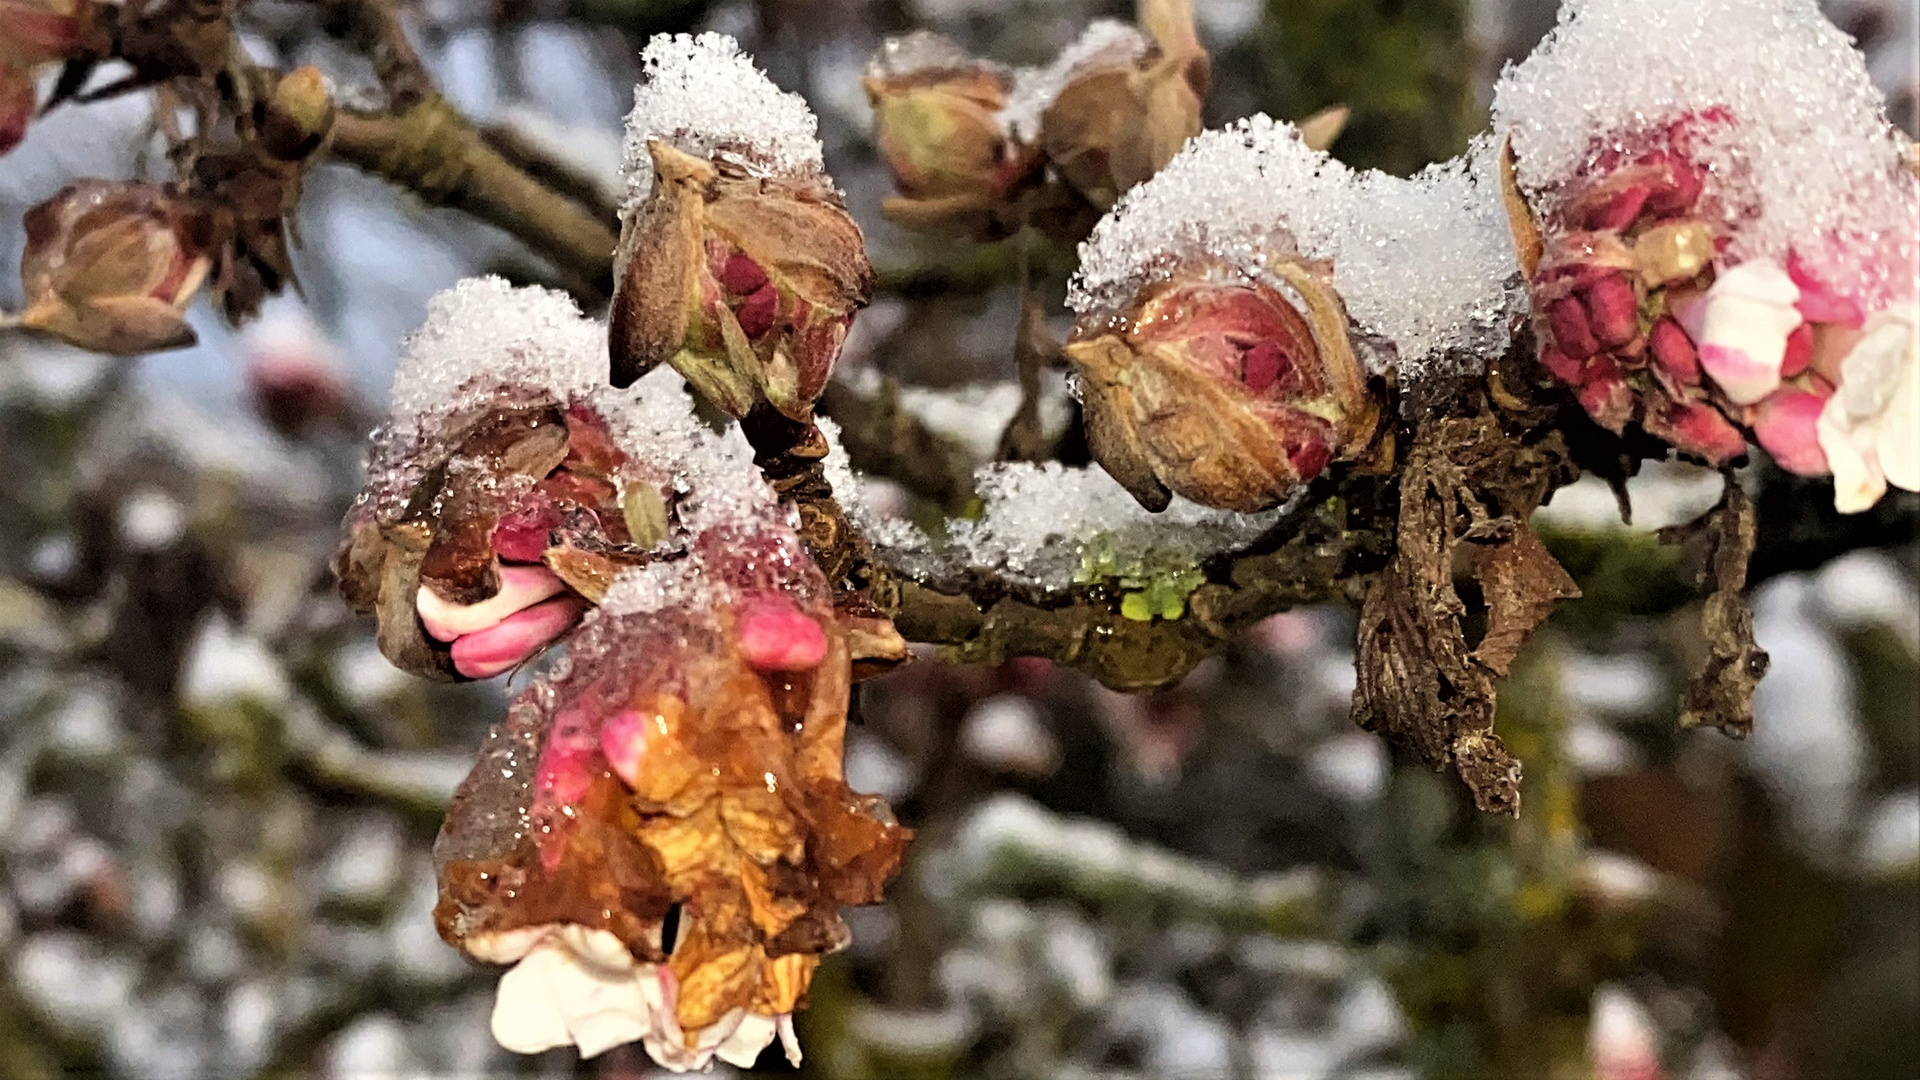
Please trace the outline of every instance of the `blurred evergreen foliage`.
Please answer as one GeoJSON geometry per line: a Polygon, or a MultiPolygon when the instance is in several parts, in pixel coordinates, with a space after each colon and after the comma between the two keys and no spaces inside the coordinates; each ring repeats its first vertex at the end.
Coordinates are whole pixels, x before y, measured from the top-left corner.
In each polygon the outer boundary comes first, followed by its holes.
{"type": "Polygon", "coordinates": [[[1246,43],[1259,51],[1254,65],[1262,109],[1277,118],[1296,120],[1328,106],[1344,103],[1354,111],[1345,133],[1331,148],[1335,156],[1356,167],[1373,167],[1403,176],[1464,151],[1471,133],[1485,124],[1485,111],[1471,90],[1474,51],[1467,35],[1469,9],[1464,0],[1267,0],[1265,18],[1246,43]]]}

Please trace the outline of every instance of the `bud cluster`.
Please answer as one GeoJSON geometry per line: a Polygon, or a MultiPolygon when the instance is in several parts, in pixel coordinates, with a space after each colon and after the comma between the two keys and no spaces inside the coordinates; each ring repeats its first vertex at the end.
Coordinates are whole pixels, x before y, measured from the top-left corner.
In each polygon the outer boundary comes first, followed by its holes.
{"type": "Polygon", "coordinates": [[[1112,207],[1122,193],[1160,170],[1201,127],[1200,112],[1209,81],[1209,60],[1197,41],[1190,4],[1179,0],[1142,0],[1139,28],[1099,21],[1047,68],[1015,70],[973,57],[948,39],[924,31],[889,41],[870,65],[864,84],[874,109],[874,139],[899,192],[882,206],[887,218],[917,231],[995,239],[1031,223],[1070,241],[1082,237],[1096,214],[1112,207]]]}
{"type": "Polygon", "coordinates": [[[1886,483],[1920,488],[1920,457],[1913,442],[1920,415],[1920,365],[1911,296],[1870,315],[1862,298],[1831,286],[1794,250],[1783,261],[1761,255],[1737,260],[1727,254],[1739,221],[1707,191],[1708,172],[1694,146],[1705,138],[1726,138],[1738,121],[1723,109],[1691,115],[1648,136],[1619,137],[1557,191],[1536,240],[1529,215],[1516,216],[1519,248],[1543,253],[1530,275],[1541,365],[1573,391],[1590,417],[1615,434],[1632,422],[1690,456],[1719,467],[1744,456],[1748,432],[1784,470],[1811,477],[1836,473],[1836,505],[1851,512],[1876,502],[1886,483]]]}

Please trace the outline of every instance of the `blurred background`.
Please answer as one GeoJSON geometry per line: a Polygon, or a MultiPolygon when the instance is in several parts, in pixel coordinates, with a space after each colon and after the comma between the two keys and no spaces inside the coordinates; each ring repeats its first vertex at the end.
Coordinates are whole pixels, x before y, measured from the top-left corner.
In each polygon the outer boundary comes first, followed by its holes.
{"type": "MultiPolygon", "coordinates": [[[[1718,478],[1675,466],[1636,478],[1634,527],[1620,526],[1611,492],[1586,482],[1559,494],[1539,524],[1587,588],[1533,645],[1501,694],[1500,733],[1527,765],[1527,814],[1518,822],[1477,817],[1454,781],[1403,762],[1347,722],[1354,612],[1329,606],[1280,615],[1172,691],[1133,699],[1037,660],[966,669],[923,660],[860,690],[846,769],[854,788],[882,793],[921,835],[885,906],[851,912],[856,944],[823,966],[800,1024],[809,1075],[840,1078],[1416,1078],[1775,1080],[1920,1076],[1920,604],[1913,549],[1857,552],[1756,586],[1757,638],[1774,657],[1749,741],[1674,726],[1699,614],[1651,532],[1711,506],[1718,478]]],[[[635,1046],[580,1064],[569,1051],[516,1059],[487,1034],[495,973],[470,965],[434,935],[431,845],[441,809],[510,688],[430,686],[394,671],[336,597],[326,564],[403,336],[434,292],[476,272],[553,282],[554,273],[507,236],[337,164],[309,176],[296,263],[301,284],[238,334],[198,307],[199,346],[126,362],[0,332],[0,1078],[647,1076],[635,1046]]],[[[1126,4],[1053,0],[417,0],[407,25],[443,91],[503,144],[533,146],[574,176],[583,199],[617,199],[620,129],[643,40],[661,29],[729,32],[819,112],[829,165],[868,233],[882,288],[842,361],[848,379],[899,378],[909,411],[983,461],[1015,408],[1016,242],[983,247],[914,237],[879,220],[887,180],[869,143],[860,71],[883,35],[929,26],[1004,62],[1043,63],[1093,16],[1131,17],[1126,4]]],[[[1458,152],[1483,124],[1491,79],[1553,25],[1551,0],[1196,0],[1215,75],[1208,122],[1352,106],[1337,157],[1403,174],[1458,152]]],[[[0,166],[0,266],[16,264],[24,211],[78,176],[129,177],[159,169],[148,97],[57,109],[0,166]]],[[[1828,13],[1861,43],[1896,121],[1912,133],[1920,100],[1915,9],[1908,0],[1836,0],[1828,13]]],[[[317,64],[350,96],[373,72],[324,33],[308,4],[261,0],[241,15],[247,50],[269,65],[317,64]]],[[[1058,300],[1072,252],[1039,260],[1058,300]]],[[[19,282],[0,276],[0,308],[18,307],[19,282]]],[[[1065,393],[1055,386],[1045,415],[1064,425],[1065,393]]]]}

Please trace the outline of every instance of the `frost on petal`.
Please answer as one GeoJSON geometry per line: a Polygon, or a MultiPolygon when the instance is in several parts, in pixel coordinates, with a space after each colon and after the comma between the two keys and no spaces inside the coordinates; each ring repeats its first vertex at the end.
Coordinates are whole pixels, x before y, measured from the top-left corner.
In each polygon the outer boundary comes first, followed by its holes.
{"type": "Polygon", "coordinates": [[[709,32],[697,35],[655,34],[641,54],[641,78],[627,122],[625,152],[629,210],[643,202],[652,188],[653,162],[646,143],[658,138],[695,157],[710,158],[720,153],[764,174],[787,176],[822,175],[824,167],[816,119],[801,96],[778,89],[730,36],[709,32]]]}
{"type": "Polygon", "coordinates": [[[1685,153],[1703,172],[1709,219],[1728,236],[1723,258],[1733,266],[1751,259],[1798,257],[1806,274],[1870,312],[1911,289],[1916,243],[1916,186],[1901,165],[1901,142],[1890,127],[1862,56],[1811,0],[1571,0],[1560,8],[1560,24],[1524,62],[1508,70],[1494,91],[1494,131],[1512,136],[1522,188],[1548,213],[1560,203],[1564,184],[1677,124],[1712,118],[1692,125],[1685,153]]]}
{"type": "Polygon", "coordinates": [[[1199,263],[1217,265],[1228,275],[1273,284],[1269,264],[1275,259],[1300,258],[1330,262],[1334,286],[1355,325],[1391,347],[1375,360],[1378,368],[1397,360],[1404,375],[1436,368],[1449,350],[1465,351],[1468,365],[1505,347],[1512,299],[1507,285],[1518,270],[1501,205],[1492,149],[1484,140],[1459,159],[1431,167],[1410,179],[1353,170],[1304,144],[1292,125],[1257,116],[1198,136],[1154,178],[1128,192],[1080,248],[1081,268],[1070,286],[1068,301],[1086,327],[1113,318],[1145,287],[1199,263]]]}
{"type": "Polygon", "coordinates": [[[1823,408],[1816,424],[1817,438],[1833,477],[1835,506],[1841,513],[1857,513],[1871,508],[1886,491],[1886,483],[1872,442],[1874,433],[1869,426],[1861,431],[1849,414],[1841,395],[1836,393],[1823,408]]]}

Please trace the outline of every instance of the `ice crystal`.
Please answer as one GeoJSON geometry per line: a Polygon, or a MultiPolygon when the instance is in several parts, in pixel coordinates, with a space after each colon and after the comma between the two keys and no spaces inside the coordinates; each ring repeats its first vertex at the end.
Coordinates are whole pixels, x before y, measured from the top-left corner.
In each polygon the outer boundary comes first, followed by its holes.
{"type": "Polygon", "coordinates": [[[652,187],[652,163],[646,148],[649,139],[664,139],[685,152],[701,157],[725,155],[771,175],[819,175],[825,173],[816,119],[801,96],[778,89],[729,36],[709,32],[698,35],[655,34],[641,55],[642,74],[627,121],[625,157],[629,210],[644,200],[652,187]]]}
{"type": "Polygon", "coordinates": [[[1517,270],[1491,169],[1490,144],[1482,140],[1468,154],[1407,179],[1372,171],[1358,172],[1303,144],[1294,126],[1259,115],[1198,136],[1154,178],[1129,192],[1080,248],[1081,268],[1070,289],[1069,303],[1084,321],[1096,322],[1117,315],[1142,287],[1191,267],[1224,268],[1255,280],[1272,280],[1266,269],[1271,260],[1299,257],[1330,262],[1336,287],[1357,327],[1391,345],[1406,375],[1426,369],[1448,349],[1484,355],[1505,346],[1511,282],[1517,270]]]}
{"type": "Polygon", "coordinates": [[[1678,4],[1641,0],[1568,0],[1556,29],[1526,61],[1508,70],[1495,88],[1495,133],[1511,133],[1523,187],[1551,208],[1560,185],[1592,166],[1603,153],[1641,150],[1637,142],[1688,120],[1692,154],[1710,170],[1705,194],[1731,232],[1727,261],[1784,257],[1791,248],[1823,281],[1875,309],[1911,287],[1917,227],[1914,180],[1900,168],[1905,139],[1890,127],[1863,58],[1810,0],[1695,0],[1678,4]]]}

